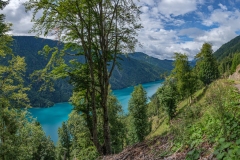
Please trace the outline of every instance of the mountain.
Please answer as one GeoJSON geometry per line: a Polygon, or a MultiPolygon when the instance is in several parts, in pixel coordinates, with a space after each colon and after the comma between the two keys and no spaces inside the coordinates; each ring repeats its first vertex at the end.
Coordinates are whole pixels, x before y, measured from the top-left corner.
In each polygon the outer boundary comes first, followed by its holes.
{"type": "MultiPolygon", "coordinates": [[[[14,41],[13,42],[12,49],[15,54],[25,57],[25,59],[27,66],[25,81],[27,85],[32,84],[32,88],[29,92],[29,96],[32,106],[37,107],[50,106],[55,103],[68,101],[69,97],[70,97],[72,92],[72,88],[67,82],[67,80],[59,80],[55,82],[55,92],[46,91],[38,92],[38,91],[42,83],[33,83],[29,77],[32,73],[36,70],[42,69],[47,64],[49,57],[45,58],[44,56],[38,55],[38,51],[42,50],[45,45],[49,45],[51,47],[56,47],[62,48],[63,44],[58,41],[47,39],[37,38],[30,36],[13,36],[14,41]]],[[[119,89],[138,84],[153,81],[160,80],[160,75],[166,72],[169,72],[173,68],[171,60],[161,60],[146,55],[146,54],[138,52],[138,53],[129,54],[126,56],[121,54],[119,61],[120,67],[116,67],[110,80],[111,85],[112,89],[119,89]]],[[[68,62],[71,58],[70,56],[66,56],[64,60],[68,62]]],[[[83,56],[77,59],[83,63],[83,56]]]]}
{"type": "Polygon", "coordinates": [[[240,36],[238,36],[228,42],[222,45],[218,50],[214,52],[214,56],[218,59],[217,60],[221,61],[222,60],[226,57],[230,55],[235,53],[240,52],[240,36]]]}
{"type": "Polygon", "coordinates": [[[138,84],[153,81],[160,80],[160,77],[162,74],[170,72],[173,68],[172,63],[174,62],[171,60],[160,60],[156,58],[151,57],[145,54],[140,52],[135,52],[137,53],[131,53],[126,56],[122,55],[121,57],[120,55],[121,60],[119,60],[120,66],[120,68],[116,67],[113,72],[113,76],[111,77],[110,82],[112,86],[113,89],[119,89],[124,88],[129,86],[133,86],[138,84]]]}
{"type": "Polygon", "coordinates": [[[214,52],[214,55],[218,61],[219,65],[219,67],[218,67],[220,72],[223,77],[227,77],[235,72],[237,65],[240,64],[240,36],[237,36],[228,42],[222,45],[218,50],[214,52]]]}
{"type": "Polygon", "coordinates": [[[147,62],[148,63],[156,66],[163,69],[164,70],[172,70],[173,68],[173,64],[172,66],[173,61],[171,60],[160,60],[156,58],[149,56],[141,52],[136,52],[132,54],[129,54],[129,57],[143,62],[147,62]]]}

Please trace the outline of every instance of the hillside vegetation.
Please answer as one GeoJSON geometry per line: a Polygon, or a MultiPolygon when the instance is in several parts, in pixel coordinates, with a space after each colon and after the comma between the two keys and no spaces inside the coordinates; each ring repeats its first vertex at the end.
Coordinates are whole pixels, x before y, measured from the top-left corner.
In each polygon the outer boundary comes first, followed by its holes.
{"type": "Polygon", "coordinates": [[[121,153],[114,155],[102,157],[102,159],[108,160],[123,159],[139,159],[143,160],[152,159],[165,159],[170,160],[174,159],[181,160],[186,159],[190,160],[201,159],[217,159],[221,160],[236,159],[240,158],[240,120],[240,91],[239,70],[240,58],[238,51],[227,55],[225,54],[232,52],[232,48],[238,48],[238,37],[237,37],[219,49],[224,48],[224,52],[218,52],[211,55],[212,51],[209,44],[204,44],[200,53],[196,54],[197,61],[196,65],[192,70],[188,68],[187,59],[186,55],[175,53],[174,69],[163,85],[152,98],[148,106],[148,114],[151,125],[151,132],[146,136],[144,141],[132,145],[125,148],[121,153]],[[219,75],[218,68],[223,78],[231,74],[230,79],[217,79],[219,75]],[[217,57],[219,63],[214,62],[213,55],[217,57]],[[191,79],[193,79],[194,84],[191,83],[191,79]]]}
{"type": "Polygon", "coordinates": [[[102,158],[105,159],[168,159],[214,159],[214,157],[218,159],[235,159],[240,156],[240,141],[239,137],[240,129],[240,122],[239,120],[240,116],[239,99],[240,97],[239,90],[234,86],[240,83],[238,81],[224,80],[217,80],[210,85],[199,90],[194,93],[192,103],[189,103],[188,98],[178,103],[175,119],[169,121],[167,117],[161,112],[159,116],[152,117],[153,121],[153,131],[147,136],[145,141],[126,148],[120,154],[102,158]]]}
{"type": "Polygon", "coordinates": [[[219,66],[219,70],[221,74],[223,77],[227,77],[235,72],[237,65],[240,64],[240,36],[238,36],[228,42],[222,45],[214,54],[215,58],[218,60],[219,66]]]}
{"type": "Polygon", "coordinates": [[[214,52],[214,55],[217,59],[218,60],[220,61],[229,56],[231,56],[236,53],[240,52],[240,36],[238,36],[228,42],[222,45],[218,50],[214,52]]]}

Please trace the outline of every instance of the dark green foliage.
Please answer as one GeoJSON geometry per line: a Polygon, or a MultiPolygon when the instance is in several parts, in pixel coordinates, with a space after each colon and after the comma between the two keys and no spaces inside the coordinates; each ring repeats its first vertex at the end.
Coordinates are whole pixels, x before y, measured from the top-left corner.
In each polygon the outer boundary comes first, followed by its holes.
{"type": "Polygon", "coordinates": [[[197,150],[198,149],[194,149],[189,152],[188,153],[186,157],[186,160],[195,160],[199,159],[201,151],[197,150]]]}
{"type": "Polygon", "coordinates": [[[54,144],[49,137],[47,138],[45,134],[40,125],[39,125],[31,118],[27,116],[27,112],[21,110],[11,109],[0,109],[0,124],[1,122],[0,129],[1,130],[0,137],[1,140],[0,145],[0,159],[3,160],[17,159],[32,160],[55,160],[55,148],[54,144]]]}
{"type": "Polygon", "coordinates": [[[237,67],[240,63],[240,53],[235,53],[232,60],[231,70],[231,74],[235,72],[237,67]]]}
{"type": "Polygon", "coordinates": [[[197,79],[192,70],[189,63],[188,58],[185,54],[177,53],[175,53],[174,69],[173,69],[171,74],[174,79],[174,80],[176,83],[177,91],[179,95],[179,99],[182,99],[188,97],[192,95],[196,89],[196,85],[197,79]]]}
{"type": "MultiPolygon", "coordinates": [[[[37,147],[37,151],[33,153],[33,157],[32,160],[53,160],[57,159],[55,157],[55,147],[53,141],[49,138],[51,137],[45,137],[47,136],[43,135],[40,140],[40,143],[39,144],[35,144],[37,147]]],[[[34,135],[32,136],[37,136],[35,135],[34,135]]],[[[43,133],[45,134],[44,131],[43,133]]]]}
{"type": "MultiPolygon", "coordinates": [[[[74,157],[81,159],[95,159],[98,155],[96,149],[91,140],[91,132],[89,132],[89,123],[85,123],[88,121],[87,116],[80,104],[77,105],[75,104],[75,108],[69,116],[67,123],[63,123],[61,128],[60,128],[58,133],[59,137],[57,148],[57,155],[58,159],[62,159],[64,157],[71,159],[74,157]],[[67,156],[70,155],[70,157],[67,156]]],[[[111,94],[111,91],[109,94],[107,103],[109,111],[109,118],[110,128],[112,153],[117,153],[123,150],[125,135],[126,130],[123,121],[123,113],[122,108],[119,102],[116,97],[111,94]]],[[[98,128],[99,135],[98,135],[100,142],[104,141],[104,137],[101,133],[103,123],[101,117],[101,110],[98,110],[98,119],[99,123],[98,128]]],[[[78,96],[74,93],[72,99],[74,103],[75,103],[75,97],[78,96]]],[[[79,102],[79,98],[76,98],[76,101],[79,102]]]]}
{"type": "Polygon", "coordinates": [[[219,68],[218,66],[220,74],[224,76],[224,77],[228,77],[231,73],[232,59],[232,58],[233,57],[229,56],[224,58],[219,62],[219,68]]]}
{"type": "Polygon", "coordinates": [[[128,57],[138,60],[142,62],[148,63],[163,69],[163,70],[170,71],[173,69],[173,64],[172,66],[173,61],[171,60],[163,59],[165,60],[160,60],[156,58],[149,56],[141,52],[134,52],[136,53],[132,53],[128,54],[128,57]]]}
{"type": "Polygon", "coordinates": [[[240,36],[238,36],[236,37],[230,41],[221,46],[217,51],[213,54],[216,59],[218,60],[219,64],[219,70],[221,74],[223,77],[227,77],[234,72],[235,72],[236,67],[239,63],[240,62],[239,57],[240,47],[240,36]],[[234,61],[234,65],[233,63],[233,59],[235,59],[234,61]]]}
{"type": "MultiPolygon", "coordinates": [[[[72,93],[72,88],[67,82],[67,80],[58,80],[54,82],[54,87],[55,91],[51,92],[49,89],[40,91],[39,90],[43,82],[39,80],[33,81],[33,79],[30,79],[30,75],[36,70],[39,70],[43,68],[47,63],[49,59],[49,57],[45,57],[38,54],[38,50],[39,51],[43,49],[44,45],[49,45],[50,47],[54,47],[56,46],[60,48],[64,47],[63,46],[60,42],[46,39],[31,37],[30,35],[29,37],[25,36],[14,36],[13,39],[14,39],[12,47],[13,53],[17,54],[24,57],[27,65],[26,69],[26,73],[24,77],[24,80],[26,85],[30,85],[31,83],[31,89],[28,93],[31,104],[34,107],[46,107],[51,106],[55,103],[60,102],[64,102],[68,101],[72,93]]],[[[69,60],[70,56],[66,56],[66,60],[69,60]]],[[[5,63],[2,61],[0,61],[1,63],[5,63]]]]}
{"type": "Polygon", "coordinates": [[[160,112],[160,104],[157,94],[155,93],[151,98],[149,104],[148,102],[147,113],[148,117],[157,116],[159,116],[160,112]]]}
{"type": "Polygon", "coordinates": [[[118,61],[120,64],[120,68],[116,67],[114,71],[113,70],[113,75],[111,79],[111,85],[112,89],[118,89],[130,86],[133,86],[142,83],[144,83],[152,81],[160,80],[160,75],[165,73],[165,72],[169,73],[172,68],[173,68],[171,60],[161,60],[145,55],[147,54],[140,53],[136,53],[132,54],[132,53],[127,56],[120,56],[120,58],[118,61]]]}
{"type": "Polygon", "coordinates": [[[175,115],[177,104],[177,96],[178,96],[176,83],[171,79],[165,81],[163,86],[158,89],[157,94],[160,104],[165,110],[170,120],[171,119],[172,119],[175,115]]]}
{"type": "Polygon", "coordinates": [[[139,85],[134,87],[134,90],[131,95],[131,99],[129,101],[128,108],[129,112],[130,124],[129,138],[130,144],[131,144],[142,141],[149,131],[149,127],[147,113],[147,97],[146,92],[143,88],[142,85],[139,85]]]}
{"type": "Polygon", "coordinates": [[[59,143],[61,149],[60,152],[64,158],[62,159],[70,159],[70,153],[71,141],[70,132],[66,123],[64,121],[62,124],[62,127],[58,129],[59,143]]]}
{"type": "Polygon", "coordinates": [[[214,52],[214,57],[217,58],[218,61],[220,61],[229,56],[232,56],[230,55],[238,52],[240,52],[240,36],[238,36],[236,37],[230,41],[221,46],[218,50],[214,52]]]}
{"type": "Polygon", "coordinates": [[[210,44],[206,43],[204,43],[201,49],[200,53],[197,54],[195,58],[197,59],[196,68],[197,73],[200,80],[206,85],[210,84],[211,82],[219,77],[218,65],[213,55],[212,47],[210,44]]]}
{"type": "MultiPolygon", "coordinates": [[[[5,16],[1,15],[0,20],[0,61],[5,63],[0,63],[0,131],[0,160],[13,160],[17,159],[32,160],[55,160],[55,148],[53,143],[50,139],[45,136],[45,134],[40,125],[27,114],[29,113],[22,109],[29,106],[29,100],[26,92],[30,89],[24,86],[24,76],[26,68],[26,64],[24,58],[14,55],[9,47],[13,38],[5,33],[10,30],[10,24],[3,23],[4,17],[5,16]]],[[[8,2],[0,0],[0,8],[2,9],[8,2]]]]}
{"type": "Polygon", "coordinates": [[[107,104],[109,109],[109,119],[110,125],[111,141],[112,153],[118,153],[122,151],[123,150],[125,135],[126,137],[126,128],[124,123],[123,122],[123,114],[122,107],[116,97],[110,92],[110,96],[108,96],[108,100],[107,104]]]}
{"type": "Polygon", "coordinates": [[[219,61],[219,68],[218,66],[220,74],[224,77],[227,77],[235,72],[237,67],[240,63],[240,53],[236,53],[232,54],[226,57],[219,61]]]}
{"type": "MultiPolygon", "coordinates": [[[[69,153],[70,151],[70,156],[69,160],[74,158],[84,160],[95,160],[98,156],[97,150],[91,140],[91,134],[89,130],[86,125],[84,118],[84,115],[80,115],[76,110],[74,110],[69,114],[69,118],[66,125],[66,122],[65,125],[64,123],[65,127],[65,136],[59,134],[59,139],[56,150],[57,158],[57,159],[61,160],[65,158],[66,156],[66,151],[70,148],[69,153]],[[65,144],[66,148],[63,147],[63,144],[65,144]],[[69,137],[71,139],[69,139],[65,137],[69,137]]],[[[63,132],[63,128],[62,128],[58,131],[62,130],[63,132]]]]}

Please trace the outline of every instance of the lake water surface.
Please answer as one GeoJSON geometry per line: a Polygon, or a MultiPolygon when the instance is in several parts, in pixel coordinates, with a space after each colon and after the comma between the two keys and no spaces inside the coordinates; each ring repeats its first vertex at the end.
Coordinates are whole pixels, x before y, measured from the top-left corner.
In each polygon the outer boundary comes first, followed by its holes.
{"type": "MultiPolygon", "coordinates": [[[[32,116],[36,118],[40,123],[42,125],[43,129],[46,133],[46,135],[51,137],[51,138],[56,144],[58,137],[58,128],[61,126],[62,122],[67,120],[68,119],[68,115],[74,107],[71,104],[66,102],[67,103],[58,103],[53,106],[54,107],[44,108],[32,108],[28,110],[32,113],[32,116]]],[[[125,113],[127,113],[128,103],[129,100],[134,87],[129,87],[123,89],[117,90],[113,90],[113,94],[117,97],[121,104],[125,113]]],[[[142,84],[147,93],[147,96],[150,97],[154,94],[161,85],[163,81],[154,81],[156,82],[151,82],[142,84]]]]}

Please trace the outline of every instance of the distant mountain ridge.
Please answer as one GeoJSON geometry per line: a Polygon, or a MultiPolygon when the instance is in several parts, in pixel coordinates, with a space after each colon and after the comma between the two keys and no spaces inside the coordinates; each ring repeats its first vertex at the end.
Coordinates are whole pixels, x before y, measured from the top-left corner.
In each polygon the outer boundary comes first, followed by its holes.
{"type": "MultiPolygon", "coordinates": [[[[173,68],[171,60],[160,60],[156,58],[151,57],[141,52],[126,55],[121,55],[121,60],[119,60],[120,68],[115,67],[113,74],[110,80],[112,90],[113,89],[119,89],[135,85],[142,83],[160,80],[160,75],[166,72],[170,72],[173,68]]],[[[25,57],[25,60],[27,64],[27,68],[25,80],[27,85],[31,83],[29,76],[34,70],[38,70],[43,68],[47,64],[48,60],[43,56],[38,55],[38,51],[42,50],[45,45],[49,45],[51,47],[57,46],[61,48],[63,44],[57,41],[51,40],[50,39],[36,38],[32,36],[13,36],[14,41],[12,47],[13,52],[18,55],[25,57]]],[[[55,83],[55,92],[48,92],[50,91],[42,92],[37,92],[41,84],[35,83],[32,84],[32,88],[29,95],[33,107],[37,107],[50,106],[55,103],[68,101],[68,100],[71,95],[72,91],[72,87],[68,84],[66,80],[60,80],[55,83]]],[[[65,61],[68,61],[70,57],[66,57],[65,61]]],[[[79,58],[80,62],[84,59],[79,58]]]]}
{"type": "Polygon", "coordinates": [[[240,36],[238,36],[228,42],[222,45],[218,50],[214,52],[214,56],[218,59],[217,60],[221,61],[222,60],[226,57],[230,55],[235,53],[240,52],[240,36]]]}

